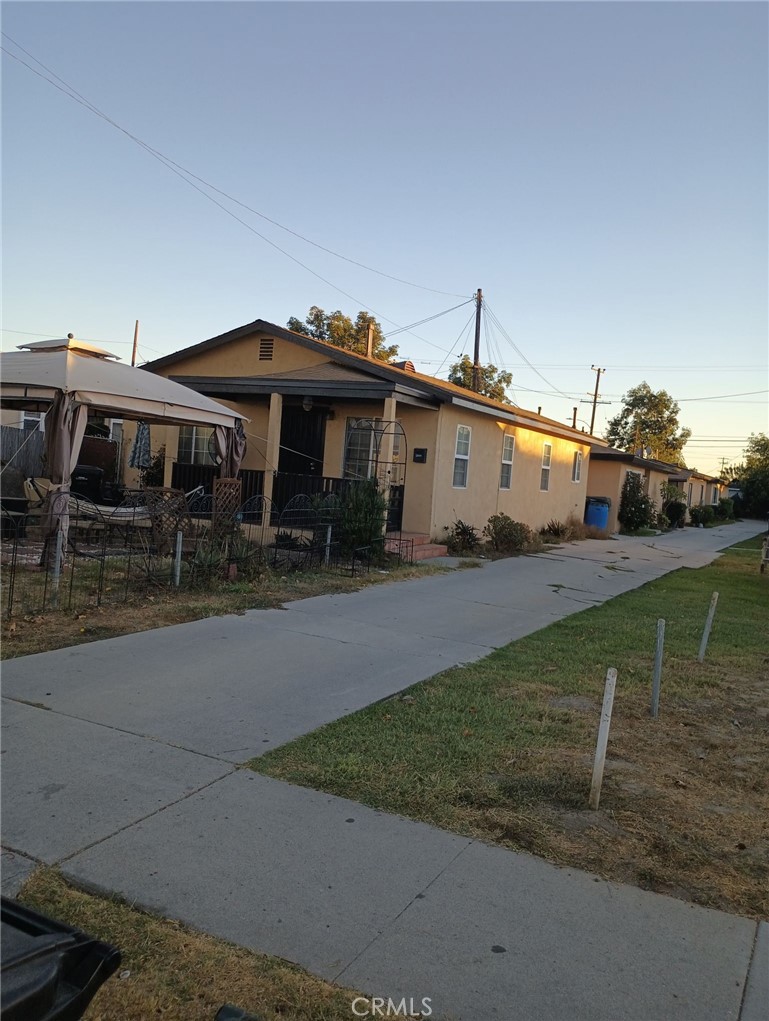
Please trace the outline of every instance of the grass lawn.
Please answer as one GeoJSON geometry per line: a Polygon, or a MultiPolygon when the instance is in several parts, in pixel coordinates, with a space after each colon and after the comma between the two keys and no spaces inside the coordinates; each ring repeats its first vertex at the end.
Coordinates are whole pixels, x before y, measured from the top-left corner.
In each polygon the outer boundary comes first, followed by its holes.
{"type": "Polygon", "coordinates": [[[74,611],[48,611],[44,615],[32,614],[3,620],[0,659],[7,659],[205,618],[279,606],[286,602],[326,594],[357,591],[365,586],[409,579],[449,570],[440,566],[405,564],[380,571],[373,567],[370,573],[348,577],[328,572],[300,572],[284,575],[267,570],[254,582],[222,583],[210,590],[187,589],[176,592],[167,588],[137,598],[74,611]]]}
{"type": "Polygon", "coordinates": [[[139,911],[117,900],[89,895],[67,885],[55,870],[41,868],[26,884],[19,900],[33,908],[121,948],[122,962],[118,972],[103,985],[84,1016],[85,1021],[145,1021],[160,1017],[175,1021],[212,1021],[221,1005],[229,1003],[269,1021],[351,1021],[351,1003],[358,993],[329,984],[284,961],[251,952],[169,921],[139,911]],[[131,972],[122,979],[120,973],[131,972]]]}
{"type": "Polygon", "coordinates": [[[603,876],[749,916],[769,917],[769,785],[766,778],[769,759],[769,576],[758,574],[761,536],[733,548],[708,568],[678,571],[600,606],[588,609],[501,649],[476,664],[451,670],[250,762],[250,768],[294,783],[312,787],[603,876]],[[600,812],[588,811],[587,802],[605,673],[611,665],[619,671],[600,812]],[[655,722],[649,714],[656,622],[661,616],[667,623],[660,715],[655,722]],[[721,594],[705,663],[696,662],[699,643],[713,590],[721,594]]]}

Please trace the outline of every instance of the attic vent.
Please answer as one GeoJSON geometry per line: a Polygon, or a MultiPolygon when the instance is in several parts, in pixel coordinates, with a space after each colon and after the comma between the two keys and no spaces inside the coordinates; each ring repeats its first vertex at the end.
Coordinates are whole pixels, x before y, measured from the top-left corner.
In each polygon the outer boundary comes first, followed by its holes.
{"type": "Polygon", "coordinates": [[[416,372],[414,364],[411,360],[404,360],[402,361],[392,362],[393,366],[409,372],[416,372]]]}
{"type": "Polygon", "coordinates": [[[259,360],[270,361],[273,359],[274,345],[274,339],[261,339],[259,345],[259,360]]]}

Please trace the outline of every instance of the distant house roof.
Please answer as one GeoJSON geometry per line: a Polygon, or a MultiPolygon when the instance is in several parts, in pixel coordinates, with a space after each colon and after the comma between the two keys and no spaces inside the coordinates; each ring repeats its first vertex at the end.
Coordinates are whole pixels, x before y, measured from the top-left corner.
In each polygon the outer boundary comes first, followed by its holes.
{"type": "Polygon", "coordinates": [[[433,403],[451,403],[549,433],[594,444],[601,450],[603,442],[565,424],[528,410],[500,402],[451,383],[396,365],[363,356],[262,320],[257,320],[148,363],[142,367],[154,371],[168,368],[191,357],[210,351],[257,333],[284,340],[330,358],[336,367],[333,371],[327,366],[316,366],[287,373],[247,377],[171,376],[177,381],[202,393],[233,397],[273,392],[324,393],[328,395],[377,396],[394,392],[399,399],[412,399],[420,403],[431,398],[433,403]],[[352,370],[353,374],[343,375],[338,368],[352,370]],[[379,387],[372,383],[372,378],[381,382],[379,387]]]}
{"type": "Polygon", "coordinates": [[[674,464],[613,448],[605,448],[595,445],[591,450],[591,460],[604,461],[610,461],[628,464],[641,468],[648,469],[666,474],[672,478],[682,471],[680,467],[674,464]]]}

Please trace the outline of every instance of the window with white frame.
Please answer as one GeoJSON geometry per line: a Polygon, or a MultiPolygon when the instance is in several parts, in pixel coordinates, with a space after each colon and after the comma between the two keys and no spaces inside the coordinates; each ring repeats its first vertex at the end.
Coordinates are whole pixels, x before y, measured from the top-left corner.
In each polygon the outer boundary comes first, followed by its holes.
{"type": "Polygon", "coordinates": [[[457,429],[457,431],[452,485],[455,488],[467,488],[471,435],[471,428],[460,424],[457,429]]]}
{"type": "Polygon", "coordinates": [[[579,483],[581,478],[583,455],[581,451],[575,451],[573,456],[572,477],[572,482],[579,483]]]}
{"type": "Polygon", "coordinates": [[[44,432],[44,413],[37,411],[25,411],[23,413],[22,428],[25,433],[39,431],[44,432]]]}
{"type": "Polygon", "coordinates": [[[511,490],[512,471],[515,443],[515,436],[507,434],[503,436],[503,446],[501,463],[500,480],[499,488],[502,490],[511,490]]]}
{"type": "Polygon", "coordinates": [[[214,462],[210,456],[209,447],[213,433],[213,429],[197,426],[181,426],[179,430],[179,436],[177,456],[177,462],[184,464],[210,465],[214,462]]]}
{"type": "Polygon", "coordinates": [[[549,487],[552,455],[552,444],[547,442],[543,444],[543,453],[541,469],[540,484],[540,491],[548,491],[549,487]]]}

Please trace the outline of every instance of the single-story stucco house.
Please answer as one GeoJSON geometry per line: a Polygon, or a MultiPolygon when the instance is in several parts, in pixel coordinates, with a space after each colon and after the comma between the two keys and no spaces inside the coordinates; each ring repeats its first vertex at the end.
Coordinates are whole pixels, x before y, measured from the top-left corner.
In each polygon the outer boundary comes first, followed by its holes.
{"type": "MultiPolygon", "coordinates": [[[[552,520],[584,515],[590,446],[601,443],[582,432],[529,410],[505,404],[415,371],[411,362],[392,364],[355,354],[262,320],[255,321],[148,363],[144,369],[169,377],[228,405],[246,416],[247,449],[241,471],[245,494],[269,497],[278,507],[296,493],[330,492],[340,480],[378,475],[390,494],[389,529],[440,539],[457,518],[482,530],[491,515],[502,512],[537,529],[552,520]]],[[[163,442],[166,452],[166,484],[188,489],[212,478],[216,470],[210,460],[208,436],[193,428],[167,429],[163,435],[153,430],[153,449],[163,442]]]]}
{"type": "Polygon", "coordinates": [[[622,491],[627,473],[634,472],[642,478],[644,491],[652,500],[658,513],[663,509],[663,486],[667,483],[674,485],[681,490],[688,507],[710,504],[717,505],[723,493],[724,483],[720,480],[689,469],[638,454],[615,449],[593,446],[589,460],[588,497],[608,497],[611,501],[608,522],[609,531],[615,532],[619,530],[618,515],[622,491]]]}

